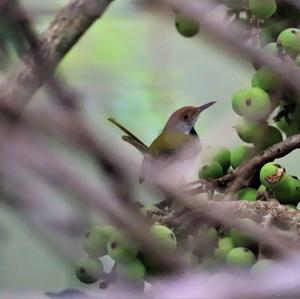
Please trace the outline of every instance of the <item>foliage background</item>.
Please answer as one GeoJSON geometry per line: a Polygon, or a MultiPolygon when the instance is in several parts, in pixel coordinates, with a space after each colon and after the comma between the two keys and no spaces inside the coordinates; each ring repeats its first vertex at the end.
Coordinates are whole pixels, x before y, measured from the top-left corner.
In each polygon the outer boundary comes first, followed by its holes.
{"type": "MultiPolygon", "coordinates": [[[[203,115],[197,125],[204,147],[216,145],[232,146],[239,142],[233,128],[236,117],[231,109],[231,96],[238,89],[248,86],[254,70],[249,63],[241,60],[201,35],[193,39],[186,39],[176,33],[172,11],[167,19],[157,11],[144,11],[136,7],[133,1],[124,1],[116,0],[101,20],[97,22],[68,55],[60,66],[59,71],[66,79],[84,98],[83,108],[89,121],[96,131],[99,126],[104,126],[111,137],[118,139],[120,132],[109,125],[105,120],[108,116],[113,116],[129,128],[148,143],[157,135],[168,117],[176,109],[185,105],[197,105],[210,100],[217,100],[219,104],[203,115]]],[[[80,285],[74,276],[74,269],[62,259],[26,225],[22,219],[2,203],[0,213],[0,290],[22,290],[26,289],[59,290],[80,285]]],[[[33,14],[36,27],[40,32],[44,30],[57,9],[63,6],[66,1],[42,0],[22,0],[23,4],[32,12],[43,9],[43,14],[33,14]]],[[[93,179],[93,168],[84,157],[79,157],[74,153],[66,152],[66,158],[74,158],[74,163],[78,164],[78,171],[85,172],[93,179]]],[[[63,220],[65,213],[71,213],[53,189],[49,196],[56,204],[56,211],[63,220]]],[[[300,166],[295,162],[299,154],[295,152],[284,159],[290,173],[300,174],[300,166]]],[[[30,103],[28,109],[32,109],[47,99],[42,90],[30,103]]],[[[120,150],[130,151],[136,159],[142,159],[136,151],[120,141],[120,150]]],[[[83,208],[84,212],[78,213],[77,216],[92,218],[87,206],[83,208]]],[[[80,239],[74,249],[75,254],[81,255],[80,239]]],[[[100,220],[99,216],[95,216],[96,221],[100,220]]]]}

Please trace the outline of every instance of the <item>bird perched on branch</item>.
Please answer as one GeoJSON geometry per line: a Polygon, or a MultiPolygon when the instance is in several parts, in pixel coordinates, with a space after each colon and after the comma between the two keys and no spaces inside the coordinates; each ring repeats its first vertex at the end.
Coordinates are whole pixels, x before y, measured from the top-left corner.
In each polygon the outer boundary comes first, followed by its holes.
{"type": "Polygon", "coordinates": [[[201,112],[213,105],[216,101],[212,101],[199,107],[187,106],[181,108],[177,110],[171,115],[159,136],[148,146],[113,118],[108,119],[125,133],[122,137],[122,139],[132,145],[141,152],[144,156],[141,168],[140,177],[141,184],[145,179],[157,184],[178,187],[188,182],[189,176],[195,171],[199,169],[198,160],[201,149],[201,144],[200,139],[194,127],[195,124],[201,112]]]}

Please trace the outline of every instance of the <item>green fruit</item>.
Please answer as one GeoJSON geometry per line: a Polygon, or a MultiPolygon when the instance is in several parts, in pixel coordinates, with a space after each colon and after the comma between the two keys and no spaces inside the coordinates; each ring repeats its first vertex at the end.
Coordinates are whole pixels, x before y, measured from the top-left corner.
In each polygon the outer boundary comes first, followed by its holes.
{"type": "Polygon", "coordinates": [[[181,15],[177,15],[176,19],[175,20],[175,25],[177,30],[182,36],[187,37],[193,37],[198,34],[199,30],[199,23],[187,17],[181,15]]]}
{"type": "Polygon", "coordinates": [[[254,75],[252,79],[252,87],[256,87],[268,92],[277,90],[281,88],[282,84],[281,78],[271,70],[268,68],[264,66],[262,66],[254,75]]]}
{"type": "Polygon", "coordinates": [[[256,137],[262,134],[262,131],[264,127],[262,124],[251,122],[243,118],[241,118],[236,127],[236,129],[237,133],[241,140],[247,143],[253,143],[256,137]]]}
{"type": "Polygon", "coordinates": [[[297,179],[286,174],[284,169],[279,165],[271,162],[266,164],[261,168],[260,173],[260,179],[262,184],[263,184],[273,192],[275,196],[281,203],[286,204],[290,203],[294,204],[300,201],[300,181],[297,179]]]}
{"type": "Polygon", "coordinates": [[[249,188],[243,188],[239,190],[236,194],[237,199],[240,200],[252,201],[256,201],[258,191],[256,189],[247,187],[249,188]]]}
{"type": "Polygon", "coordinates": [[[118,277],[119,278],[123,280],[128,281],[134,280],[135,281],[144,279],[146,270],[144,265],[142,264],[140,260],[136,259],[126,264],[120,263],[118,263],[117,266],[116,270],[118,277]]]}
{"type": "Polygon", "coordinates": [[[237,113],[239,115],[243,115],[243,109],[245,98],[247,98],[249,95],[248,89],[244,89],[246,90],[241,90],[237,92],[233,95],[232,102],[232,107],[236,114],[237,113]]]}
{"type": "Polygon", "coordinates": [[[281,142],[283,139],[281,132],[275,127],[273,126],[268,126],[262,131],[260,136],[257,136],[254,141],[255,147],[259,150],[264,150],[268,148],[277,143],[281,142]]]}
{"type": "Polygon", "coordinates": [[[262,184],[261,184],[257,191],[258,195],[259,194],[266,192],[267,190],[266,186],[265,186],[262,184]]]}
{"type": "Polygon", "coordinates": [[[93,283],[99,280],[101,275],[103,272],[103,266],[100,260],[98,259],[93,258],[89,257],[85,257],[87,258],[84,258],[77,264],[76,269],[76,275],[79,280],[84,283],[89,284],[93,283]]]}
{"type": "MultiPolygon", "coordinates": [[[[277,43],[275,42],[271,42],[267,44],[262,48],[262,51],[267,54],[276,56],[278,54],[278,50],[277,43]]],[[[260,68],[262,65],[262,64],[254,60],[253,60],[252,64],[256,70],[260,68]]],[[[256,76],[255,74],[252,79],[252,86],[255,87],[259,87],[259,85],[254,84],[256,76]]]]}
{"type": "Polygon", "coordinates": [[[274,265],[276,263],[273,260],[269,259],[261,259],[254,264],[251,269],[251,272],[256,274],[266,270],[270,267],[274,265]]]}
{"type": "Polygon", "coordinates": [[[265,19],[270,17],[271,16],[275,13],[277,8],[276,1],[274,0],[249,0],[249,8],[252,13],[252,14],[261,19],[265,19]]]}
{"type": "Polygon", "coordinates": [[[217,146],[219,147],[211,148],[209,150],[205,155],[204,153],[203,161],[207,162],[211,162],[214,161],[219,163],[222,167],[224,172],[226,172],[230,166],[230,150],[227,148],[223,146],[217,146]]]}
{"type": "Polygon", "coordinates": [[[294,53],[299,53],[300,51],[300,30],[297,28],[288,28],[281,32],[279,36],[277,41],[286,51],[294,53]]]}
{"type": "Polygon", "coordinates": [[[276,164],[272,162],[268,162],[270,163],[267,163],[261,168],[260,173],[260,180],[262,184],[268,188],[272,189],[280,180],[282,176],[283,176],[285,171],[284,170],[279,164],[276,164]]]}
{"type": "Polygon", "coordinates": [[[226,237],[224,238],[219,240],[218,245],[218,246],[215,251],[215,256],[218,260],[223,261],[225,261],[228,254],[234,247],[232,240],[230,237],[226,237]]]}
{"type": "MultiPolygon", "coordinates": [[[[237,229],[233,228],[231,229],[230,230],[230,236],[235,247],[247,247],[252,244],[254,242],[252,238],[246,234],[237,229]]],[[[251,225],[255,224],[255,222],[253,220],[249,219],[243,219],[243,223],[251,225]]]]}
{"type": "Polygon", "coordinates": [[[235,168],[239,166],[246,161],[253,157],[255,152],[254,148],[245,146],[244,145],[240,145],[231,151],[231,164],[233,168],[235,168]]]}
{"type": "Polygon", "coordinates": [[[162,245],[167,247],[170,249],[175,249],[177,246],[177,241],[175,235],[172,230],[165,226],[157,224],[154,224],[150,229],[152,233],[158,240],[162,245]]]}
{"type": "Polygon", "coordinates": [[[122,263],[126,263],[131,261],[135,259],[137,255],[138,251],[137,247],[132,242],[128,240],[123,232],[119,231],[117,231],[110,236],[107,243],[107,252],[111,257],[113,259],[118,262],[122,263]]]}
{"type": "Polygon", "coordinates": [[[90,229],[85,235],[84,243],[83,246],[86,253],[92,257],[99,257],[103,256],[107,254],[106,245],[107,247],[107,241],[111,234],[117,230],[114,227],[109,225],[104,225],[106,226],[97,226],[90,229]]]}
{"type": "Polygon", "coordinates": [[[214,161],[212,162],[204,165],[201,169],[199,173],[199,178],[205,179],[206,180],[215,179],[221,177],[223,174],[223,169],[220,164],[214,161]]]}
{"type": "Polygon", "coordinates": [[[269,115],[271,108],[271,101],[269,95],[263,90],[259,88],[253,87],[248,89],[240,91],[235,94],[233,98],[232,105],[234,110],[237,114],[242,115],[246,118],[250,120],[256,121],[265,119],[269,115]]]}
{"type": "Polygon", "coordinates": [[[254,255],[249,249],[242,247],[238,247],[233,249],[228,253],[226,260],[226,263],[230,265],[236,266],[249,267],[253,265],[255,263],[256,259],[254,255]]]}

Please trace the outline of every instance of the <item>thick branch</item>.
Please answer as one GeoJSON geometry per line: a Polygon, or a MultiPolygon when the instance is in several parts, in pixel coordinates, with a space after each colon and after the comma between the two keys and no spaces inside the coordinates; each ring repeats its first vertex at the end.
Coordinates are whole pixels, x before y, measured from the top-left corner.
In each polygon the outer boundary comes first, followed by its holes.
{"type": "MultiPolygon", "coordinates": [[[[48,71],[49,75],[53,72],[61,60],[81,37],[90,27],[104,12],[112,0],[71,0],[57,15],[40,39],[40,50],[45,61],[51,62],[52,69],[48,71]]],[[[29,54],[23,59],[23,64],[8,77],[7,80],[0,85],[1,95],[0,101],[14,111],[21,111],[38,88],[41,87],[47,78],[39,75],[34,66],[34,59],[33,54],[29,54]]]]}

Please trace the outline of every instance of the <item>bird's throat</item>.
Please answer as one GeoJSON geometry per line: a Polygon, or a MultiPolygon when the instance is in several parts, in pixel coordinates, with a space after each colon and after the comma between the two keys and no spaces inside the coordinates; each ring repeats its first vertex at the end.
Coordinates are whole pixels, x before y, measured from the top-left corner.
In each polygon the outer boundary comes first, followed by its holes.
{"type": "Polygon", "coordinates": [[[194,127],[193,126],[189,132],[189,134],[193,136],[198,137],[198,135],[194,127]]]}

